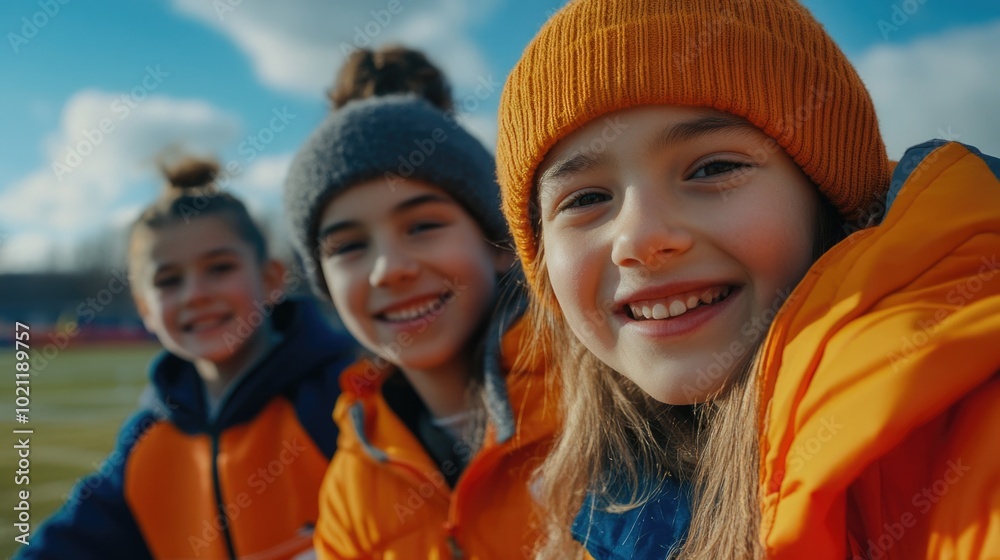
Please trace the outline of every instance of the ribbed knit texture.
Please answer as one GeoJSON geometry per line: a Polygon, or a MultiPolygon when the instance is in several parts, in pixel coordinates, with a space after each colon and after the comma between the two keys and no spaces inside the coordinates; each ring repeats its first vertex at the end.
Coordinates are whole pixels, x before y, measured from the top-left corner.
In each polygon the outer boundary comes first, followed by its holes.
{"type": "Polygon", "coordinates": [[[805,172],[847,220],[857,220],[880,209],[889,182],[890,168],[871,98],[850,62],[807,10],[793,0],[575,0],[562,9],[539,32],[509,76],[500,102],[497,162],[504,210],[530,283],[538,290],[532,273],[538,247],[530,207],[535,204],[534,182],[538,165],[557,141],[593,119],[611,112],[640,105],[665,104],[708,107],[742,117],[774,139],[805,172]]]}
{"type": "Polygon", "coordinates": [[[492,242],[509,244],[509,234],[499,207],[499,195],[494,173],[494,160],[485,147],[452,118],[421,98],[409,94],[383,96],[353,101],[334,111],[319,125],[294,158],[284,189],[285,208],[294,247],[301,257],[315,294],[330,298],[319,262],[318,241],[318,221],[328,202],[349,187],[373,179],[386,178],[389,182],[407,179],[420,181],[444,190],[466,209],[492,242]]]}

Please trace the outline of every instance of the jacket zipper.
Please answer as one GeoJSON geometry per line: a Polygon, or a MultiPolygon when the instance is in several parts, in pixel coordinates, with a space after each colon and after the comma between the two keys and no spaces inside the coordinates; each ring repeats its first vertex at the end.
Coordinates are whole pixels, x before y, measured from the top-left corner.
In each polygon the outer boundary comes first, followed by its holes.
{"type": "MultiPolygon", "coordinates": [[[[464,553],[457,542],[454,534],[450,534],[447,536],[447,540],[452,557],[456,560],[460,560],[464,558],[464,553]]],[[[453,532],[454,527],[448,527],[449,532],[453,532]]]]}
{"type": "Polygon", "coordinates": [[[217,509],[220,521],[221,528],[221,532],[224,538],[229,556],[232,560],[238,560],[229,526],[229,520],[224,505],[218,467],[219,441],[219,434],[214,425],[210,430],[212,457],[212,477],[217,509]]]}
{"type": "Polygon", "coordinates": [[[503,456],[509,453],[525,451],[533,446],[536,442],[532,440],[523,442],[515,447],[508,442],[501,444],[494,443],[490,447],[473,458],[453,491],[454,496],[449,508],[448,519],[445,525],[445,529],[448,533],[448,542],[454,558],[459,559],[464,558],[464,553],[459,546],[456,535],[459,522],[459,512],[466,501],[466,491],[462,491],[464,487],[478,484],[488,471],[501,462],[503,456]]]}
{"type": "MultiPolygon", "coordinates": [[[[396,467],[400,470],[405,472],[404,476],[412,483],[418,483],[421,485],[425,483],[432,485],[435,490],[434,496],[440,497],[451,510],[452,501],[440,488],[437,484],[416,467],[408,463],[392,457],[387,457],[386,463],[396,467]]],[[[446,541],[452,556],[456,560],[464,559],[464,553],[458,543],[454,533],[456,528],[451,521],[451,516],[449,512],[449,520],[445,523],[443,527],[447,534],[446,541]]]]}
{"type": "Polygon", "coordinates": [[[465,496],[466,492],[461,491],[464,487],[476,484],[485,474],[483,470],[488,467],[483,466],[487,461],[491,464],[499,462],[499,458],[505,453],[510,451],[509,446],[502,444],[494,444],[484,451],[482,449],[466,467],[465,471],[453,491],[453,498],[450,504],[448,516],[445,526],[448,536],[448,543],[454,559],[464,559],[464,553],[458,543],[456,535],[459,523],[458,513],[462,505],[466,501],[465,496]]]}
{"type": "MultiPolygon", "coordinates": [[[[212,478],[217,510],[221,524],[221,533],[224,538],[227,551],[231,560],[238,560],[238,558],[230,529],[230,523],[223,498],[218,465],[218,458],[221,433],[219,420],[236,390],[245,382],[251,370],[247,370],[244,374],[237,377],[234,383],[223,392],[213,414],[209,414],[207,419],[208,425],[208,430],[211,440],[212,466],[212,478]]],[[[270,351],[252,367],[255,368],[270,355],[270,351]]]]}

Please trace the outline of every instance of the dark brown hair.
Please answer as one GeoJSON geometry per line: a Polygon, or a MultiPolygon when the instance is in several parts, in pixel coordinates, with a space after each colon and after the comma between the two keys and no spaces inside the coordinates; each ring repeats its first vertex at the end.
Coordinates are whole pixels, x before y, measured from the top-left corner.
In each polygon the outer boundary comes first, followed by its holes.
{"type": "Polygon", "coordinates": [[[400,46],[386,46],[377,50],[361,49],[354,51],[347,59],[335,78],[335,83],[328,92],[328,97],[335,110],[352,100],[396,93],[416,93],[444,111],[450,111],[453,106],[450,87],[443,73],[419,51],[400,46]]]}

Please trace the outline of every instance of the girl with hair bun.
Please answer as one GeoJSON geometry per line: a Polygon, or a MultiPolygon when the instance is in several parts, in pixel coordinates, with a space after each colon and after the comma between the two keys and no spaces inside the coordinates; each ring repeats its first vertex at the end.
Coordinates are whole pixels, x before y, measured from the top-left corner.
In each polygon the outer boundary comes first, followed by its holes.
{"type": "Polygon", "coordinates": [[[65,505],[44,524],[29,545],[21,549],[19,558],[295,558],[312,550],[312,530],[319,514],[315,496],[336,444],[337,429],[329,420],[338,393],[337,376],[353,353],[353,341],[332,331],[313,304],[286,298],[286,282],[296,282],[278,261],[268,258],[266,240],[241,201],[214,185],[219,166],[212,161],[189,159],[166,171],[167,191],[142,212],[131,228],[128,265],[132,296],[146,328],[157,337],[165,349],[150,366],[151,387],[140,411],[123,425],[116,448],[99,470],[77,484],[65,505]]]}

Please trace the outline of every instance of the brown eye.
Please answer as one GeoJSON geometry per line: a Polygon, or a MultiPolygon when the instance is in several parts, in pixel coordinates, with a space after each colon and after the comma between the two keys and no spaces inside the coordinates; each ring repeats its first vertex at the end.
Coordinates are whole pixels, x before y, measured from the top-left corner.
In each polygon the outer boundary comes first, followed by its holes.
{"type": "Polygon", "coordinates": [[[327,241],[321,244],[321,253],[323,258],[329,258],[337,256],[342,256],[362,250],[366,247],[362,241],[327,241]]]}
{"type": "Polygon", "coordinates": [[[180,275],[168,275],[154,278],[153,283],[154,288],[163,289],[174,287],[180,284],[180,275]]]}
{"type": "Polygon", "coordinates": [[[610,199],[610,196],[603,192],[591,191],[585,191],[571,196],[560,205],[558,211],[575,208],[581,208],[601,203],[610,199]]]}
{"type": "Polygon", "coordinates": [[[233,270],[237,268],[237,264],[229,262],[225,262],[223,263],[218,263],[214,264],[209,267],[209,272],[213,274],[223,274],[233,270]]]}
{"type": "Polygon", "coordinates": [[[409,229],[409,234],[417,234],[428,231],[444,227],[444,223],[433,221],[423,221],[413,224],[409,229]]]}
{"type": "Polygon", "coordinates": [[[705,163],[695,171],[691,178],[704,178],[723,174],[750,167],[749,165],[740,162],[721,160],[716,160],[705,163]]]}

